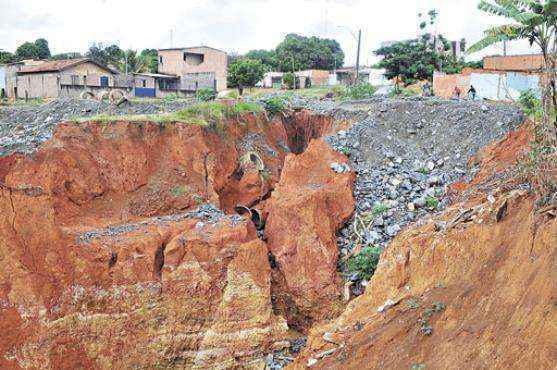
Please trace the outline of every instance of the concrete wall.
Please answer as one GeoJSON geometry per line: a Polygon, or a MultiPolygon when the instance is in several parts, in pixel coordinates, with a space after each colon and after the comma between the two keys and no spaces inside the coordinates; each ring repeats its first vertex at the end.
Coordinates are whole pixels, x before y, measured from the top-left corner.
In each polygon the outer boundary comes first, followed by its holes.
{"type": "Polygon", "coordinates": [[[485,70],[506,71],[533,71],[542,70],[544,63],[542,54],[532,54],[530,55],[500,56],[495,56],[485,57],[483,61],[485,70]]]}
{"type": "Polygon", "coordinates": [[[540,96],[540,75],[514,72],[491,72],[483,70],[478,70],[467,74],[458,74],[448,75],[436,73],[433,79],[434,94],[439,97],[448,99],[452,97],[455,86],[459,86],[462,92],[461,97],[465,97],[470,86],[474,86],[477,94],[477,98],[492,100],[516,100],[520,96],[521,92],[531,89],[536,95],[540,96]]]}
{"type": "MultiPolygon", "coordinates": [[[[227,86],[226,80],[227,74],[227,55],[225,52],[206,47],[200,47],[196,48],[179,49],[163,50],[158,50],[159,61],[158,68],[159,73],[181,76],[185,76],[189,74],[208,73],[213,73],[216,80],[216,85],[217,91],[225,90],[227,86]],[[184,53],[200,53],[204,55],[204,60],[201,64],[187,63],[184,59],[184,53]]],[[[195,77],[191,76],[184,81],[187,82],[195,77]]]]}
{"type": "Polygon", "coordinates": [[[59,97],[59,78],[57,73],[35,73],[33,74],[18,75],[16,79],[17,93],[17,98],[22,99],[30,99],[50,97],[59,97]]]}

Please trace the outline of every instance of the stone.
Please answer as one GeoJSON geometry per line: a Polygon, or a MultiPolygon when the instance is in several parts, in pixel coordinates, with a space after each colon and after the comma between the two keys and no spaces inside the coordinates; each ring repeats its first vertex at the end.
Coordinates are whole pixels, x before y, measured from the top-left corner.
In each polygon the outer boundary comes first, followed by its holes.
{"type": "Polygon", "coordinates": [[[387,234],[392,237],[393,236],[395,236],[401,229],[399,225],[398,224],[394,224],[394,225],[387,226],[386,231],[387,234]]]}
{"type": "Polygon", "coordinates": [[[413,202],[415,206],[415,207],[420,208],[425,207],[426,203],[426,199],[423,197],[419,197],[421,198],[418,198],[413,202]]]}

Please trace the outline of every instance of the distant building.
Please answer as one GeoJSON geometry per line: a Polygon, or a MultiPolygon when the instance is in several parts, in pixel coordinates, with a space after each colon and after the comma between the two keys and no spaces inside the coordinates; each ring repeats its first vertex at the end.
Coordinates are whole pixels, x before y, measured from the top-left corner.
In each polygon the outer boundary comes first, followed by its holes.
{"type": "Polygon", "coordinates": [[[5,66],[5,87],[6,95],[10,98],[30,99],[37,98],[51,98],[63,96],[79,96],[85,92],[89,92],[94,95],[103,92],[109,92],[114,89],[129,89],[131,84],[125,81],[113,70],[90,59],[82,58],[76,59],[50,61],[38,60],[26,60],[5,66]]]}
{"type": "MultiPolygon", "coordinates": [[[[174,77],[175,81],[171,83],[173,87],[177,87],[176,91],[184,94],[195,91],[201,88],[213,88],[219,91],[227,89],[227,56],[226,52],[207,46],[200,46],[198,47],[193,47],[162,49],[158,50],[158,72],[161,74],[174,77]]],[[[170,83],[168,78],[161,78],[158,84],[163,84],[170,83]]]]}
{"type": "MultiPolygon", "coordinates": [[[[294,72],[298,80],[299,87],[302,88],[309,86],[315,87],[320,86],[327,86],[329,83],[329,78],[330,72],[325,70],[319,70],[313,69],[311,70],[298,71],[294,72]]],[[[283,84],[283,80],[284,72],[267,72],[264,76],[263,80],[257,84],[258,87],[271,88],[281,88],[283,84]]]]}

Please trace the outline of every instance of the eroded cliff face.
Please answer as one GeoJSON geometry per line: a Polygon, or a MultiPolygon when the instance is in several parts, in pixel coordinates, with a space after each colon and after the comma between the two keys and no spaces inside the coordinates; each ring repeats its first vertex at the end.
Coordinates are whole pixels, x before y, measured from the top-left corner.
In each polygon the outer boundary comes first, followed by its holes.
{"type": "Polygon", "coordinates": [[[516,173],[515,163],[529,143],[528,127],[523,128],[477,154],[472,162],[481,168],[471,184],[460,183],[453,186],[454,204],[441,214],[410,227],[399,234],[382,255],[379,266],[364,294],[351,302],[339,318],[311,329],[307,347],[291,368],[354,369],[484,369],[546,369],[554,367],[557,313],[555,306],[557,287],[557,222],[554,211],[547,212],[536,208],[533,195],[527,192],[516,173]]]}
{"type": "Polygon", "coordinates": [[[330,117],[316,116],[304,110],[289,117],[269,120],[264,116],[248,116],[206,127],[182,123],[162,124],[133,122],[61,124],[53,137],[33,156],[11,155],[0,159],[0,321],[0,353],[0,368],[67,368],[238,367],[259,367],[267,353],[287,336],[288,324],[302,330],[315,320],[331,316],[342,307],[338,297],[339,283],[335,266],[338,253],[334,240],[335,231],[353,210],[353,172],[337,173],[330,163],[345,164],[347,159],[316,138],[337,128],[330,117]],[[263,222],[254,223],[248,214],[234,214],[239,205],[243,209],[255,207],[268,222],[268,242],[257,237],[263,222]],[[314,267],[297,271],[308,259],[314,267]],[[281,296],[275,303],[272,295],[281,296]]]}

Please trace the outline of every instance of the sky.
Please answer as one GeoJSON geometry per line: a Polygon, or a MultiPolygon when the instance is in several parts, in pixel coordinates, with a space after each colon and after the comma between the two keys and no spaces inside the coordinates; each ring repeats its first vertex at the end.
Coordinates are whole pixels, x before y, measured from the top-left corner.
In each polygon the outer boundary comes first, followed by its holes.
{"type": "MultiPolygon", "coordinates": [[[[357,50],[354,34],[361,28],[362,32],[361,64],[371,64],[378,60],[372,53],[382,42],[415,38],[418,31],[418,13],[436,9],[439,13],[437,30],[451,40],[467,39],[469,45],[481,38],[483,30],[502,21],[498,18],[490,17],[476,9],[478,0],[216,0],[46,0],[0,0],[0,50],[14,51],[19,44],[42,37],[48,40],[52,53],[76,51],[83,52],[94,42],[115,43],[124,49],[160,48],[205,45],[241,54],[253,49],[272,49],[289,33],[332,38],[338,40],[346,55],[345,64],[354,64],[357,50]]],[[[509,53],[521,54],[537,52],[524,42],[513,42],[508,47],[509,53]]],[[[502,54],[502,45],[497,45],[481,53],[468,56],[468,60],[479,60],[483,55],[502,54]]]]}

